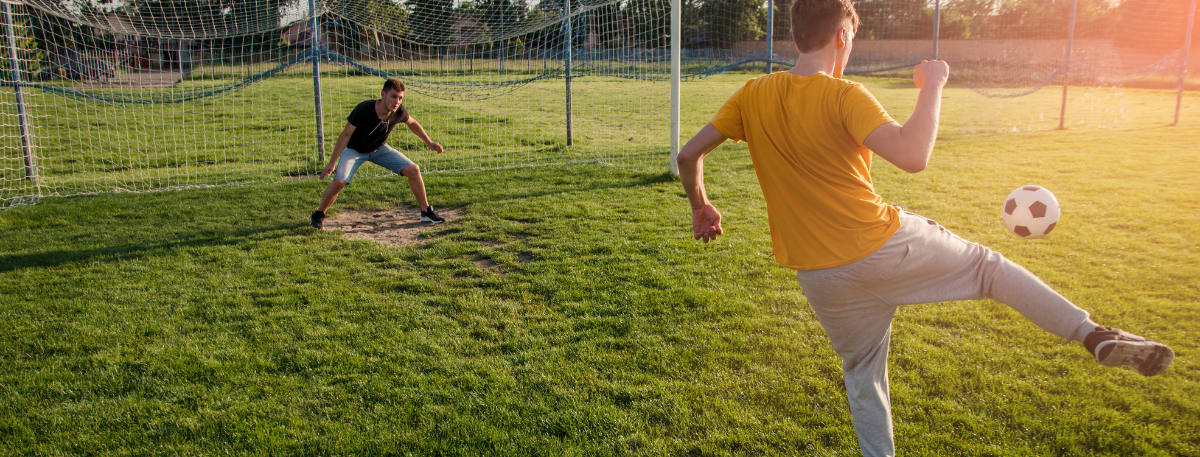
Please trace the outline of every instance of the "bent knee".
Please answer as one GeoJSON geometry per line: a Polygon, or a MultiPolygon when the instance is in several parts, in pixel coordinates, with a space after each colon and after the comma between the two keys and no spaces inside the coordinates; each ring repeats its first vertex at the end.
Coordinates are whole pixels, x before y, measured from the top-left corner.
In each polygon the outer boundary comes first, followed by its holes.
{"type": "Polygon", "coordinates": [[[401,170],[401,174],[407,177],[413,177],[419,175],[420,171],[419,165],[414,163],[408,166],[401,170]]]}

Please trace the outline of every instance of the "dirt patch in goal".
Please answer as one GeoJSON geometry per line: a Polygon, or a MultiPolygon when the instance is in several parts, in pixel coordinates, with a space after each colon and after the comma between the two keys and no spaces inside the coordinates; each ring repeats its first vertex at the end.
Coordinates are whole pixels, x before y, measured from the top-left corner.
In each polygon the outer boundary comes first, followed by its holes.
{"type": "MultiPolygon", "coordinates": [[[[400,246],[417,242],[421,233],[443,225],[421,222],[419,209],[414,206],[406,205],[387,210],[362,210],[344,211],[328,217],[323,224],[326,230],[342,230],[344,239],[363,239],[376,241],[391,246],[400,246]]],[[[448,223],[462,217],[462,209],[438,210],[438,214],[448,223]]]]}

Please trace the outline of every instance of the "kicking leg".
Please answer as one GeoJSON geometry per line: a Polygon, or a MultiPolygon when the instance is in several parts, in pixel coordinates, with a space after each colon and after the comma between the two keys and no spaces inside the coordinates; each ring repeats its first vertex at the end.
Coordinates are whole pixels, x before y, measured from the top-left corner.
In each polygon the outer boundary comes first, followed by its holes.
{"type": "Polygon", "coordinates": [[[1142,376],[1154,376],[1166,372],[1174,357],[1174,352],[1164,344],[1117,329],[1099,326],[1089,318],[1087,312],[1077,307],[1023,267],[986,248],[975,244],[975,249],[980,250],[976,273],[982,280],[982,293],[987,297],[1009,306],[1040,327],[1070,340],[1081,342],[1100,364],[1107,366],[1132,366],[1142,376]]]}
{"type": "Polygon", "coordinates": [[[1149,376],[1164,372],[1173,359],[1173,352],[1165,345],[1114,329],[1100,327],[1090,319],[1089,313],[1070,302],[1022,266],[981,245],[963,240],[935,222],[910,213],[902,213],[902,228],[894,237],[909,248],[909,254],[897,271],[887,279],[865,286],[887,291],[889,299],[897,305],[989,298],[1010,307],[1041,328],[1068,340],[1083,342],[1096,359],[1106,366],[1127,365],[1135,367],[1141,374],[1149,376]]]}

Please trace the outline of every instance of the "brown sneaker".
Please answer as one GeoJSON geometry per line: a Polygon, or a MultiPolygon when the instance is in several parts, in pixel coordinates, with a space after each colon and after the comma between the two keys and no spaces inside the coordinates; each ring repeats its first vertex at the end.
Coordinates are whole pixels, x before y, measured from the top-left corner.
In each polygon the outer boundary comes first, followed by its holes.
{"type": "Polygon", "coordinates": [[[1167,370],[1174,357],[1174,351],[1163,344],[1118,329],[1107,327],[1098,327],[1085,338],[1084,345],[1096,358],[1101,365],[1113,367],[1125,365],[1134,367],[1138,373],[1144,376],[1153,376],[1161,374],[1167,370]]]}

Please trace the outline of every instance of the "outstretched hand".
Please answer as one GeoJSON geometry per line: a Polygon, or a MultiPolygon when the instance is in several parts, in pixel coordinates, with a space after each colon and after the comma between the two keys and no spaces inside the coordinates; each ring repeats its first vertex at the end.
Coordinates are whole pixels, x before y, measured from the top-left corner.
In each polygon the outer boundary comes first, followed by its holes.
{"type": "Polygon", "coordinates": [[[693,209],[693,229],[694,239],[702,240],[706,243],[715,239],[724,232],[720,224],[722,216],[713,205],[707,203],[704,207],[693,209]]]}

